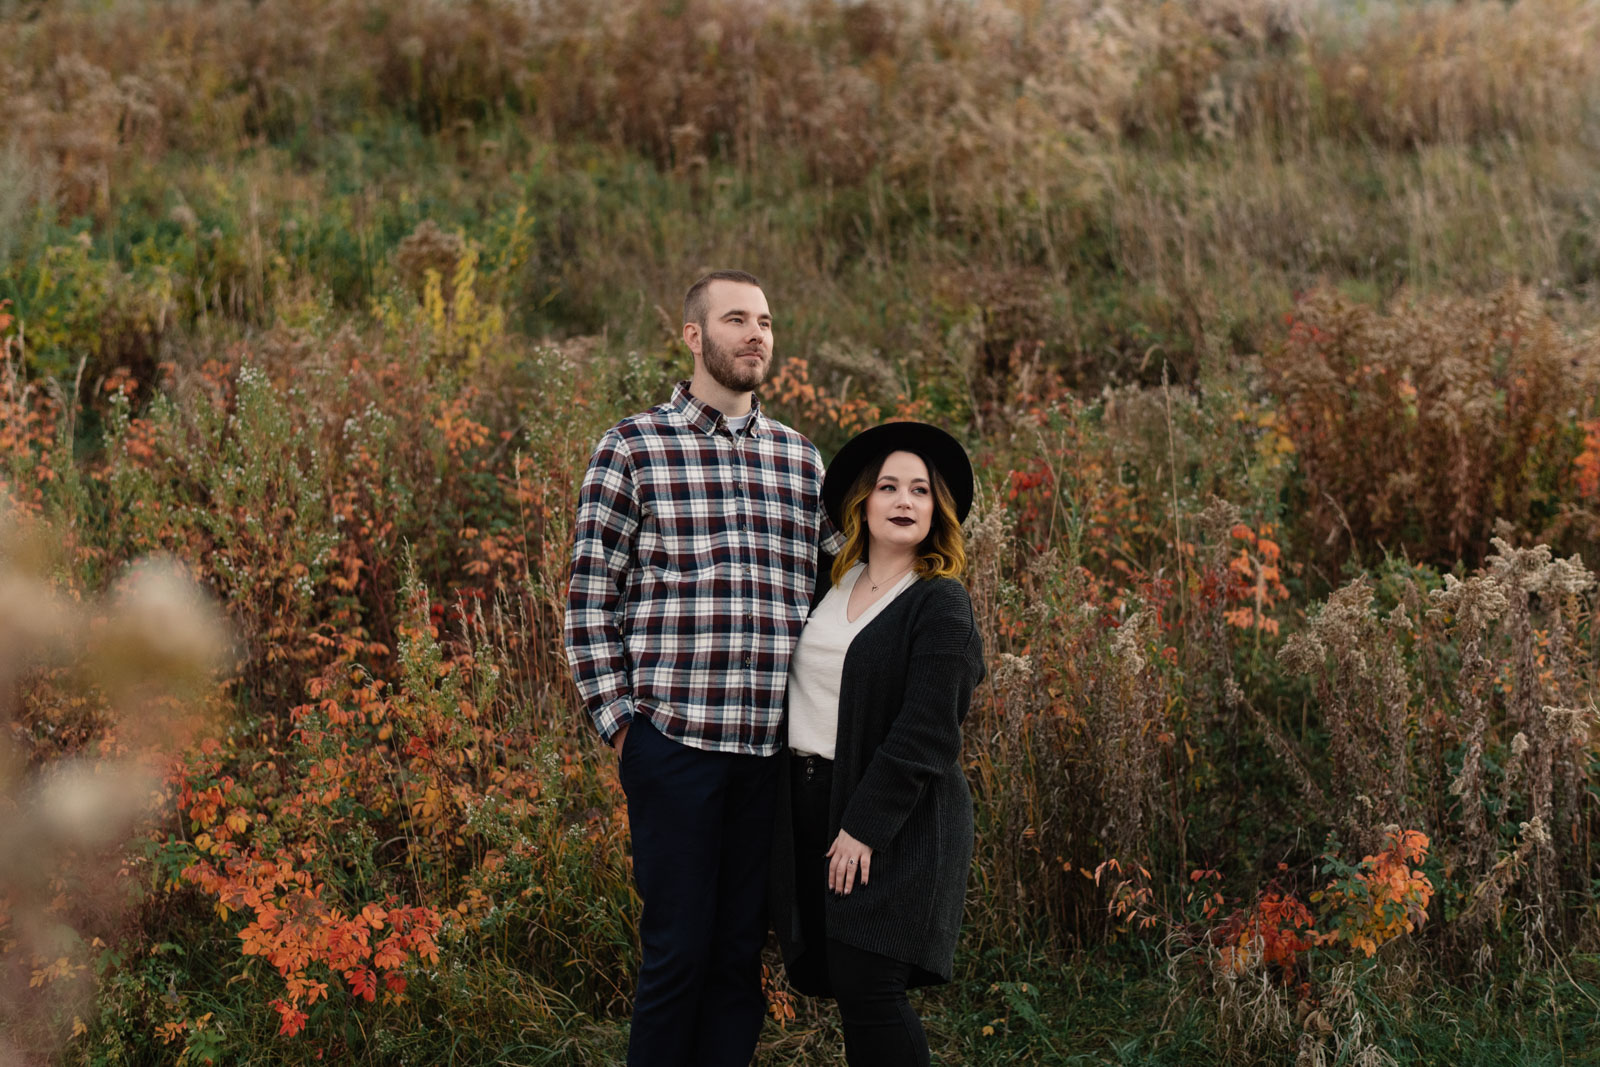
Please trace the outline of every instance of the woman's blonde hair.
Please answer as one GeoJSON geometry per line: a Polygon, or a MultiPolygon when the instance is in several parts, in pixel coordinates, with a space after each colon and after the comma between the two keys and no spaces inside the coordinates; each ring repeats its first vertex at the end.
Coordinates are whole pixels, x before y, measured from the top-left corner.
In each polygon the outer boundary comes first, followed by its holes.
{"type": "Polygon", "coordinates": [[[844,544],[834,561],[831,572],[832,582],[837,585],[855,563],[866,560],[870,538],[866,520],[866,502],[876,485],[884,463],[893,451],[908,451],[922,459],[928,470],[934,505],[929,534],[919,547],[914,569],[921,578],[959,577],[966,565],[964,537],[952,494],[937,468],[921,454],[909,449],[892,449],[863,468],[846,493],[840,506],[844,544]]]}

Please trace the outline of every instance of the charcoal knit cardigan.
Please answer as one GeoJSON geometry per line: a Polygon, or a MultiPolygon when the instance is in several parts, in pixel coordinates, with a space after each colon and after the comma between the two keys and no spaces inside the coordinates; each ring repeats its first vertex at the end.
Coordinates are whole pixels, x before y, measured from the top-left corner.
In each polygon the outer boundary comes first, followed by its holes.
{"type": "MultiPolygon", "coordinates": [[[[950,981],[974,839],[973,807],[961,760],[961,724],[968,712],[972,691],[985,675],[982,646],[968,592],[954,579],[918,579],[887,606],[854,638],[844,657],[829,816],[830,841],[840,827],[873,849],[869,882],[845,896],[826,895],[825,920],[828,937],[911,964],[910,987],[950,981]]],[[[795,892],[795,851],[790,800],[789,759],[781,759],[777,830],[773,843],[772,892],[774,922],[792,985],[808,995],[831,995],[825,971],[803,941],[795,892]]],[[[825,560],[816,601],[828,587],[825,560]]]]}

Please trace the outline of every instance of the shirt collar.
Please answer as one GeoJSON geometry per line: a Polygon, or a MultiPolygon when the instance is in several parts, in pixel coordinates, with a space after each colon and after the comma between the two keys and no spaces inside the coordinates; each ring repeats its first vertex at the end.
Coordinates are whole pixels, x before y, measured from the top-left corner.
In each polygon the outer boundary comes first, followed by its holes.
{"type": "MultiPolygon", "coordinates": [[[[690,380],[682,380],[676,384],[669,405],[683,415],[692,427],[709,436],[721,431],[728,432],[725,418],[720,411],[698,399],[689,390],[690,380]]],[[[765,432],[764,420],[759,395],[752,394],[752,416],[745,428],[745,436],[753,436],[765,432]]]]}

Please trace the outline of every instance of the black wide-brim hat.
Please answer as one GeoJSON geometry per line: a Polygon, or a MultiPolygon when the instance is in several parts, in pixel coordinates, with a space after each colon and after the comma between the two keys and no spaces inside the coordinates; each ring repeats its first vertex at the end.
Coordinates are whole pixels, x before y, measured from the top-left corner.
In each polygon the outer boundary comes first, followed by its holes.
{"type": "Polygon", "coordinates": [[[907,451],[918,455],[940,475],[952,496],[958,521],[964,521],[970,509],[974,493],[974,476],[968,455],[958,440],[946,431],[926,423],[907,421],[885,423],[862,431],[841,447],[827,468],[822,489],[823,503],[836,530],[843,530],[841,509],[845,496],[861,472],[871,464],[895,451],[907,451]]]}

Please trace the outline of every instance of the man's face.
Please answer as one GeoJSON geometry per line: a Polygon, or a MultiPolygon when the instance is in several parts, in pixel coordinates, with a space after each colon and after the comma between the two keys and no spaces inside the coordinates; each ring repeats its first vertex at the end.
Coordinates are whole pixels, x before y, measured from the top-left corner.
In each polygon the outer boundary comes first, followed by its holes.
{"type": "Polygon", "coordinates": [[[764,293],[758,286],[720,279],[706,287],[706,317],[698,324],[699,349],[697,357],[714,381],[725,388],[738,392],[752,391],[762,383],[770,367],[773,349],[772,319],[764,293]]]}

